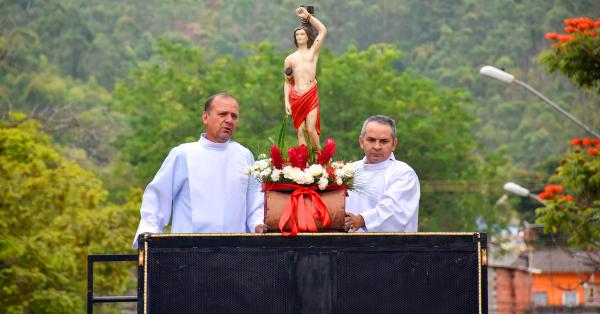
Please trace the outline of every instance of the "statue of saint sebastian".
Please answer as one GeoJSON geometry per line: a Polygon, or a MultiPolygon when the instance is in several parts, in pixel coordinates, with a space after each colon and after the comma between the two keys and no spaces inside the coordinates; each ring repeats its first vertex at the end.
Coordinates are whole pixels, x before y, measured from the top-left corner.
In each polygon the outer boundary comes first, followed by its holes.
{"type": "Polygon", "coordinates": [[[310,143],[315,153],[321,150],[319,139],[320,131],[320,117],[316,75],[317,63],[320,51],[327,34],[325,26],[304,7],[298,7],[295,14],[301,19],[304,25],[294,29],[294,42],[297,48],[295,52],[286,57],[284,64],[285,73],[284,96],[286,115],[292,115],[294,126],[297,131],[298,145],[307,144],[304,131],[308,134],[310,143]],[[317,33],[315,38],[313,33],[308,25],[313,26],[317,33]]]}

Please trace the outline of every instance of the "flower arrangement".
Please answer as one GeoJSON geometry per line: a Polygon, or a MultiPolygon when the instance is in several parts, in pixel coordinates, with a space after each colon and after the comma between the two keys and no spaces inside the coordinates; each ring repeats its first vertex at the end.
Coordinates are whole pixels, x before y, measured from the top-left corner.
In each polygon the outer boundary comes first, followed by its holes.
{"type": "Polygon", "coordinates": [[[340,161],[332,161],[335,150],[335,142],[329,137],[323,149],[317,155],[314,163],[309,162],[309,151],[305,144],[288,149],[288,158],[284,159],[278,146],[273,144],[270,153],[270,158],[262,154],[253,165],[247,168],[247,174],[262,182],[262,188],[265,193],[265,223],[270,231],[277,225],[284,236],[293,236],[300,232],[317,232],[319,227],[324,228],[343,228],[344,222],[344,215],[343,200],[346,195],[346,190],[352,188],[355,174],[353,163],[344,163],[340,161]],[[279,207],[275,210],[268,210],[267,201],[270,197],[283,197],[287,200],[284,208],[279,207]],[[336,206],[334,201],[328,204],[320,192],[328,191],[334,193],[342,207],[336,206]],[[337,213],[340,208],[343,215],[329,213],[333,210],[337,213]],[[337,209],[332,209],[329,205],[333,205],[337,209]]]}
{"type": "Polygon", "coordinates": [[[271,183],[294,184],[302,186],[318,186],[318,190],[324,190],[331,186],[342,186],[351,190],[355,171],[354,167],[352,163],[344,163],[340,161],[331,161],[335,151],[335,143],[333,139],[329,137],[322,151],[317,154],[315,163],[309,165],[309,153],[306,145],[302,145],[288,149],[288,160],[284,159],[278,146],[273,144],[270,153],[270,158],[263,154],[259,156],[258,160],[251,166],[247,168],[247,174],[257,179],[263,183],[271,183]]]}

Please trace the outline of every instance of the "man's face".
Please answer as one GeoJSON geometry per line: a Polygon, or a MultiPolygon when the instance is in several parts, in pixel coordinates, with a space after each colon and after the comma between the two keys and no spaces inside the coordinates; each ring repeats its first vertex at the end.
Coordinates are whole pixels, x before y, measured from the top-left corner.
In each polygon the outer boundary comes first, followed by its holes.
{"type": "Polygon", "coordinates": [[[203,112],[202,116],[203,122],[206,127],[206,138],[211,141],[220,143],[227,142],[233,135],[238,125],[239,109],[239,105],[234,98],[222,96],[218,96],[213,99],[212,103],[208,112],[203,112]]]}
{"type": "Polygon", "coordinates": [[[304,29],[300,29],[296,31],[295,34],[296,41],[298,45],[305,44],[307,43],[308,39],[308,37],[306,32],[304,29]]]}
{"type": "Polygon", "coordinates": [[[365,135],[359,137],[359,143],[365,154],[368,164],[372,164],[387,160],[395,149],[398,140],[393,136],[393,132],[391,126],[375,122],[371,122],[366,125],[365,131],[365,135]]]}

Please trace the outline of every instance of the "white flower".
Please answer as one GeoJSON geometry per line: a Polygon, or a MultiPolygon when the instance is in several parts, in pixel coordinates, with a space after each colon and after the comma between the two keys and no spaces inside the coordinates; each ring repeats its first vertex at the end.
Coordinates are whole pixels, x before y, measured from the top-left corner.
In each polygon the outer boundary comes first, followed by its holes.
{"type": "MultiPolygon", "coordinates": [[[[287,178],[295,182],[301,181],[304,174],[302,170],[300,168],[296,167],[290,167],[290,168],[287,174],[287,178]]],[[[284,170],[284,177],[285,175],[285,168],[284,170]]]]}
{"type": "Polygon", "coordinates": [[[309,174],[314,177],[316,177],[322,174],[323,170],[323,167],[319,164],[313,164],[307,169],[309,174]]]}
{"type": "Polygon", "coordinates": [[[326,169],[324,168],[321,174],[321,178],[326,178],[326,180],[329,176],[329,174],[328,174],[326,169]]]}
{"type": "Polygon", "coordinates": [[[320,190],[324,190],[327,186],[328,184],[328,180],[325,178],[323,177],[322,176],[318,182],[318,186],[320,190]]]}
{"type": "Polygon", "coordinates": [[[284,178],[292,180],[294,180],[294,177],[297,176],[297,172],[300,171],[300,172],[302,171],[298,168],[297,167],[285,166],[282,170],[282,172],[284,176],[284,178]]]}
{"type": "Polygon", "coordinates": [[[336,184],[338,185],[342,185],[343,182],[341,177],[338,176],[336,179],[336,184]]]}
{"type": "Polygon", "coordinates": [[[314,183],[314,178],[310,173],[306,173],[305,171],[303,178],[303,184],[310,184],[314,183]]]}
{"type": "Polygon", "coordinates": [[[349,163],[345,165],[344,166],[342,169],[345,177],[349,178],[353,176],[355,172],[355,168],[353,164],[351,163],[349,163]]]}
{"type": "Polygon", "coordinates": [[[256,165],[258,165],[258,170],[262,170],[261,171],[269,167],[270,161],[271,160],[264,159],[256,162],[256,165]]]}
{"type": "Polygon", "coordinates": [[[291,166],[284,166],[281,171],[282,171],[282,173],[284,177],[285,178],[289,179],[289,174],[291,170],[291,166]]]}
{"type": "Polygon", "coordinates": [[[260,173],[260,177],[264,178],[268,178],[271,173],[271,168],[267,168],[263,170],[260,173]]]}
{"type": "Polygon", "coordinates": [[[256,159],[260,160],[267,159],[267,158],[266,154],[262,153],[258,156],[258,158],[256,159]]]}
{"type": "Polygon", "coordinates": [[[273,182],[275,182],[279,181],[281,174],[281,170],[275,168],[271,174],[271,178],[273,182]]]}
{"type": "Polygon", "coordinates": [[[298,184],[311,184],[314,182],[314,178],[308,173],[308,169],[305,169],[305,171],[303,171],[299,168],[295,167],[290,171],[289,175],[291,180],[298,184]]]}
{"type": "Polygon", "coordinates": [[[343,163],[339,161],[334,161],[336,162],[332,162],[331,165],[334,169],[339,169],[343,168],[344,164],[343,163]]]}
{"type": "Polygon", "coordinates": [[[310,184],[312,180],[312,176],[309,175],[303,172],[300,172],[294,181],[299,184],[310,184]]]}
{"type": "Polygon", "coordinates": [[[344,175],[344,171],[341,169],[336,169],[334,172],[334,173],[337,179],[338,178],[342,178],[344,175]]]}

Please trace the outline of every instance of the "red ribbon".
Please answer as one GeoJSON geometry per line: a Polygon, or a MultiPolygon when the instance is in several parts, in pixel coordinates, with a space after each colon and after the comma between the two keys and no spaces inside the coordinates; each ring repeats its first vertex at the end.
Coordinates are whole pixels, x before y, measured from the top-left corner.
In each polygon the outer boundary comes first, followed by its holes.
{"type": "MultiPolygon", "coordinates": [[[[262,187],[263,191],[267,191],[291,189],[294,191],[291,194],[287,205],[279,221],[279,228],[283,236],[292,236],[297,235],[298,231],[304,231],[317,232],[315,221],[320,221],[323,227],[327,227],[332,223],[328,213],[327,207],[320,196],[316,191],[319,186],[303,186],[294,184],[276,183],[263,183],[262,187]],[[310,197],[313,205],[312,212],[305,203],[304,196],[310,197]],[[283,230],[289,220],[291,232],[287,232],[283,230]],[[296,222],[295,216],[299,221],[296,222]]],[[[347,187],[336,185],[330,185],[324,190],[345,190],[347,187]]]]}

